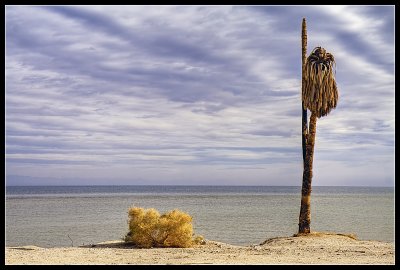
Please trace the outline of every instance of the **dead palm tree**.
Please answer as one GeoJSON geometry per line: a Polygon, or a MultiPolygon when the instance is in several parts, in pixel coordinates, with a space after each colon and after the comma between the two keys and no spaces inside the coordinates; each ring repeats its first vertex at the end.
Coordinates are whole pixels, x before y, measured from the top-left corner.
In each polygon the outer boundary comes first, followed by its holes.
{"type": "Polygon", "coordinates": [[[310,233],[310,209],[312,170],[317,118],[327,115],[332,109],[336,108],[338,97],[338,92],[335,77],[335,61],[333,55],[329,53],[322,47],[316,47],[311,53],[305,61],[306,47],[306,24],[303,17],[302,32],[302,51],[303,55],[302,78],[302,104],[303,154],[303,162],[304,168],[301,195],[301,204],[299,220],[299,233],[310,233]],[[307,108],[311,112],[309,128],[307,126],[307,108]]]}
{"type": "MultiPolygon", "coordinates": [[[[302,89],[304,88],[305,82],[304,73],[305,73],[304,69],[306,60],[307,48],[307,37],[306,22],[305,18],[303,18],[302,27],[302,89]]],[[[305,162],[306,154],[306,149],[307,129],[307,109],[304,105],[304,103],[302,100],[302,141],[303,159],[303,163],[305,162]]]]}

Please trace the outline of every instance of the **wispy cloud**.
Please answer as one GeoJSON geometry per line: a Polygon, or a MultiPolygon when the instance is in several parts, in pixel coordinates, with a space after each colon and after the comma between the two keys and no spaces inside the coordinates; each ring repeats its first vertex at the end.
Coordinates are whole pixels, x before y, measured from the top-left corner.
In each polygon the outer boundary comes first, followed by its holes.
{"type": "Polygon", "coordinates": [[[65,184],[75,184],[78,178],[84,183],[175,184],[226,184],[301,185],[301,143],[300,88],[301,70],[300,25],[303,17],[307,18],[309,51],[319,44],[334,54],[337,62],[337,78],[340,94],[338,107],[329,116],[318,120],[314,183],[322,185],[350,184],[393,185],[394,175],[394,6],[386,6],[99,6],[6,6],[6,167],[9,185],[24,176],[42,179],[64,179],[65,184]]]}

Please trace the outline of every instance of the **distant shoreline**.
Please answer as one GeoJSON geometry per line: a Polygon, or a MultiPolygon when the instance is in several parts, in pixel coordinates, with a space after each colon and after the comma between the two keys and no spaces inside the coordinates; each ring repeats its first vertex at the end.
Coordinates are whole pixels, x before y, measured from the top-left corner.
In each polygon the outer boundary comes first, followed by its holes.
{"type": "Polygon", "coordinates": [[[128,246],[121,241],[109,241],[93,245],[77,247],[49,248],[42,248],[34,246],[6,247],[6,264],[127,264],[201,264],[336,264],[394,264],[394,244],[380,241],[362,241],[354,239],[353,236],[331,233],[313,233],[307,236],[287,237],[277,237],[265,240],[263,244],[247,246],[238,246],[207,240],[205,244],[187,248],[162,248],[140,249],[128,246]]]}
{"type": "MultiPolygon", "coordinates": [[[[298,185],[209,185],[195,184],[191,185],[173,184],[117,184],[113,185],[107,184],[80,185],[75,184],[69,185],[40,184],[38,185],[27,184],[13,185],[7,185],[4,187],[63,187],[93,187],[98,186],[109,187],[118,186],[141,187],[145,186],[164,187],[162,186],[171,187],[297,187],[301,188],[301,183],[298,185]]],[[[371,188],[391,188],[395,189],[393,185],[387,186],[370,186],[362,185],[364,186],[344,185],[334,185],[336,186],[328,185],[313,185],[313,187],[338,187],[371,188]]]]}

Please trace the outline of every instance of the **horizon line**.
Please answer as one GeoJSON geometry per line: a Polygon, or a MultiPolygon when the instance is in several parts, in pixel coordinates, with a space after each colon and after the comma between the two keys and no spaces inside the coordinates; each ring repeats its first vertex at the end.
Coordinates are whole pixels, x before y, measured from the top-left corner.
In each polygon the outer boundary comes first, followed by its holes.
{"type": "MultiPolygon", "coordinates": [[[[31,185],[5,185],[6,189],[8,187],[38,187],[42,186],[42,187],[46,186],[59,187],[76,186],[80,187],[97,186],[199,186],[222,187],[301,187],[301,184],[297,185],[233,185],[226,185],[222,184],[220,185],[198,184],[109,184],[77,185],[47,185],[43,185],[39,184],[37,185],[33,185],[29,184],[31,185]]],[[[365,185],[359,186],[361,185],[313,185],[313,187],[382,187],[395,188],[395,186],[394,185],[390,186],[385,186],[365,185]]]]}

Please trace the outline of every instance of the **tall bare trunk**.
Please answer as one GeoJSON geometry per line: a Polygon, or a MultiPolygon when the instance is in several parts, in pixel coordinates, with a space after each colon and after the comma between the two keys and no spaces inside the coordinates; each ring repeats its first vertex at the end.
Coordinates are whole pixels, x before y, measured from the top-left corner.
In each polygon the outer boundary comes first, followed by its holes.
{"type": "MultiPolygon", "coordinates": [[[[303,93],[305,84],[305,68],[307,49],[307,35],[306,22],[305,18],[303,18],[302,25],[302,92],[301,97],[303,97],[303,93]]],[[[302,141],[303,161],[303,167],[304,165],[306,156],[307,130],[307,108],[304,107],[304,103],[302,100],[302,141]]]]}
{"type": "Polygon", "coordinates": [[[312,173],[313,162],[314,148],[316,131],[316,127],[317,117],[315,113],[311,113],[310,120],[309,132],[307,140],[306,151],[306,158],[304,164],[303,178],[301,194],[301,206],[299,220],[299,233],[310,233],[310,223],[311,213],[310,209],[311,195],[311,187],[312,179],[313,171],[312,173]]]}

